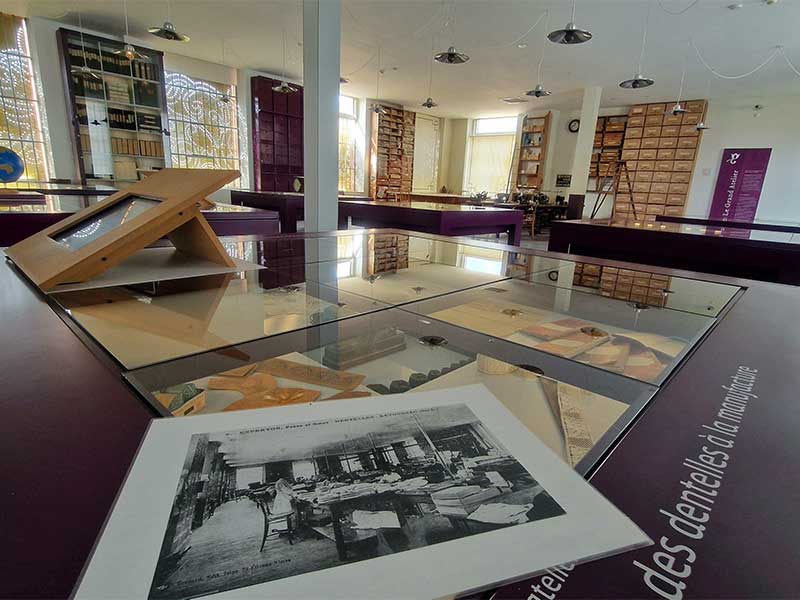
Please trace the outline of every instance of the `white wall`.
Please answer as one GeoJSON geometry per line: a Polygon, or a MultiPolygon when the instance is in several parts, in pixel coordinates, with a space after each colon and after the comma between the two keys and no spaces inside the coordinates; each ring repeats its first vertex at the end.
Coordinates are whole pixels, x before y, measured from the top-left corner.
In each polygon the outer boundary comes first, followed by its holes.
{"type": "Polygon", "coordinates": [[[793,96],[741,99],[712,99],[709,103],[707,123],[711,129],[704,131],[686,210],[687,215],[706,217],[709,211],[723,149],[727,147],[746,148],[771,147],[772,152],[756,216],[760,220],[800,220],[800,132],[800,98],[793,96]],[[753,117],[753,106],[756,102],[764,106],[757,117],[753,117]]]}

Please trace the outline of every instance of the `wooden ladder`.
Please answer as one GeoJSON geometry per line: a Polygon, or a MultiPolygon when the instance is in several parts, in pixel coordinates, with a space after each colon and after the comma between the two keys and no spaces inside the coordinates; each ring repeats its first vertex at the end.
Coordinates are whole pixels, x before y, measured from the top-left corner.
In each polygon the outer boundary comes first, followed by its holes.
{"type": "MultiPolygon", "coordinates": [[[[598,188],[599,193],[591,213],[591,219],[594,219],[596,215],[610,193],[616,194],[624,172],[625,182],[627,184],[629,201],[634,218],[638,218],[632,196],[633,192],[629,173],[625,160],[613,161],[613,174],[610,182],[610,186],[607,187],[604,179],[600,181],[598,188]]],[[[614,215],[614,207],[612,204],[612,219],[614,215]]]]}

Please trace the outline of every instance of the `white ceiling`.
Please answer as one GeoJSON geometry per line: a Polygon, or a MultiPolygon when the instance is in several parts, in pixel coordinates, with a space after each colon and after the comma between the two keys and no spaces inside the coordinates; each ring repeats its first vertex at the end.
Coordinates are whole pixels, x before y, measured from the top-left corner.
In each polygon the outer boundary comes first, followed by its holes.
{"type": "MultiPolygon", "coordinates": [[[[709,64],[724,74],[741,74],[758,65],[781,43],[794,64],[800,69],[800,40],[793,35],[800,20],[800,0],[783,0],[768,6],[761,0],[743,0],[744,8],[733,11],[725,7],[734,0],[699,0],[683,14],[672,15],[691,5],[694,0],[578,0],[576,23],[592,31],[595,39],[578,46],[545,45],[544,82],[554,95],[512,107],[501,102],[500,97],[521,95],[536,84],[536,71],[545,31],[562,27],[569,18],[571,2],[565,0],[343,0],[341,73],[352,80],[341,92],[360,97],[375,97],[377,48],[381,48],[383,66],[388,68],[381,82],[380,98],[412,107],[427,97],[432,42],[437,52],[452,44],[472,58],[467,64],[448,66],[433,63],[433,97],[440,105],[430,113],[451,118],[517,114],[533,107],[571,109],[580,107],[580,89],[588,85],[604,86],[603,107],[672,99],[676,97],[684,64],[687,69],[684,97],[733,96],[761,99],[769,96],[800,94],[800,79],[779,56],[756,75],[735,82],[712,78],[689,47],[688,40],[692,36],[709,64]],[[617,83],[634,75],[648,6],[651,12],[643,73],[656,79],[656,85],[644,90],[621,90],[617,83]],[[550,25],[544,17],[536,28],[522,36],[548,10],[550,25]],[[516,39],[528,44],[527,48],[517,48],[516,39]]],[[[300,0],[171,0],[173,22],[193,40],[184,44],[164,42],[146,33],[146,27],[161,23],[166,15],[166,0],[129,0],[130,34],[159,49],[221,64],[224,38],[225,64],[276,73],[282,70],[281,32],[287,32],[287,76],[298,81],[302,78],[301,9],[300,0]]],[[[26,16],[42,16],[75,25],[79,9],[86,27],[119,35],[124,33],[122,0],[0,0],[0,10],[26,16]]]]}

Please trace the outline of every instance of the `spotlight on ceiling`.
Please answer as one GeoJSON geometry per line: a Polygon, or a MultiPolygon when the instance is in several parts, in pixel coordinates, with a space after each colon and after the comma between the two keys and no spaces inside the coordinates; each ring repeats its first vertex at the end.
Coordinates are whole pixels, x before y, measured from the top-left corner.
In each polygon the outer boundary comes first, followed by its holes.
{"type": "Polygon", "coordinates": [[[443,64],[462,64],[468,61],[470,57],[465,54],[456,51],[455,47],[451,46],[447,51],[438,53],[434,56],[434,60],[443,64]]]}
{"type": "Polygon", "coordinates": [[[171,41],[175,41],[186,42],[190,40],[189,36],[179,33],[175,28],[174,24],[169,21],[165,21],[161,27],[152,27],[148,28],[148,32],[157,37],[171,41]]]}
{"type": "Polygon", "coordinates": [[[285,80],[280,82],[281,83],[270,88],[274,91],[279,93],[286,94],[297,92],[297,88],[291,85],[285,80]]]}
{"type": "Polygon", "coordinates": [[[552,94],[552,92],[548,90],[545,90],[542,84],[537,84],[534,89],[526,92],[526,95],[535,97],[539,98],[540,97],[548,96],[552,94]]]}
{"type": "Polygon", "coordinates": [[[627,89],[639,89],[648,87],[653,85],[655,80],[642,76],[641,73],[637,73],[637,74],[634,78],[625,80],[619,83],[619,87],[627,89]]]}
{"type": "Polygon", "coordinates": [[[528,47],[528,44],[525,42],[521,42],[517,44],[517,46],[519,49],[523,49],[528,47]]]}
{"type": "Polygon", "coordinates": [[[437,106],[439,105],[435,102],[433,100],[430,96],[420,105],[429,109],[437,106]]]}
{"type": "Polygon", "coordinates": [[[339,82],[341,84],[349,84],[351,80],[345,77],[340,77],[339,82]]]}

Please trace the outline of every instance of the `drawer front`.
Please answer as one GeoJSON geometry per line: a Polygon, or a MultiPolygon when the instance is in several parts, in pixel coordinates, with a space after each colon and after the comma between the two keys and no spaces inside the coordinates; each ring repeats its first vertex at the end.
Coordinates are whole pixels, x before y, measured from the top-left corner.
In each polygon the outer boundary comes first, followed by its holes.
{"type": "Polygon", "coordinates": [[[639,150],[633,149],[623,149],[621,155],[622,159],[627,161],[630,160],[635,160],[639,158],[639,150]]]}
{"type": "Polygon", "coordinates": [[[675,216],[683,216],[683,206],[666,206],[664,215],[675,216]]]}
{"type": "MultiPolygon", "coordinates": [[[[649,182],[645,182],[635,181],[632,187],[634,192],[645,193],[650,192],[651,185],[649,182]]],[[[666,189],[663,191],[666,192],[666,189]]]]}
{"type": "MultiPolygon", "coordinates": [[[[668,186],[668,193],[678,195],[684,195],[688,193],[688,184],[676,183],[670,183],[668,186]]],[[[662,185],[661,183],[657,185],[662,185]]]]}
{"type": "Polygon", "coordinates": [[[675,150],[675,159],[679,160],[692,161],[695,157],[695,149],[681,148],[675,150]]]}
{"type": "Polygon", "coordinates": [[[668,172],[672,171],[674,165],[673,161],[656,161],[656,171],[668,172]]]}
{"type": "Polygon", "coordinates": [[[641,116],[646,113],[647,105],[635,105],[630,108],[628,113],[630,117],[637,116],[641,116]]]}
{"type": "Polygon", "coordinates": [[[632,196],[632,200],[637,206],[645,204],[648,200],[649,194],[645,193],[634,193],[632,196]]]}
{"type": "Polygon", "coordinates": [[[666,198],[666,202],[668,205],[679,206],[683,206],[685,203],[686,196],[682,194],[668,194],[666,198]]]}
{"type": "Polygon", "coordinates": [[[692,172],[693,162],[691,161],[680,161],[676,160],[674,163],[674,170],[680,172],[692,172]]]}
{"type": "Polygon", "coordinates": [[[623,144],[623,149],[639,149],[641,145],[641,139],[637,138],[631,138],[625,137],[623,144]]]}
{"type": "Polygon", "coordinates": [[[662,137],[659,141],[659,148],[666,148],[668,149],[677,147],[679,138],[671,137],[662,137]]]}
{"type": "Polygon", "coordinates": [[[628,127],[625,133],[625,139],[641,138],[643,134],[643,128],[639,127],[628,127]]]}
{"type": "Polygon", "coordinates": [[[678,138],[678,142],[677,147],[680,148],[691,148],[693,149],[697,147],[698,141],[698,137],[682,137],[678,138]]]}
{"type": "Polygon", "coordinates": [[[648,202],[650,204],[660,204],[662,205],[666,203],[667,195],[665,194],[652,193],[649,195],[648,202]]]}
{"type": "Polygon", "coordinates": [[[647,138],[657,138],[661,136],[661,126],[644,126],[642,137],[647,138]]]}
{"type": "Polygon", "coordinates": [[[670,181],[674,183],[684,183],[688,184],[690,182],[691,174],[690,172],[672,172],[670,181]]]}
{"type": "Polygon", "coordinates": [[[634,128],[640,128],[644,126],[645,122],[645,117],[641,116],[630,116],[627,122],[628,130],[633,127],[634,128]]]}
{"type": "Polygon", "coordinates": [[[663,125],[667,126],[682,125],[682,115],[675,115],[669,114],[664,117],[663,121],[663,125]]]}
{"type": "Polygon", "coordinates": [[[657,153],[657,160],[661,160],[665,161],[670,160],[674,160],[676,157],[676,149],[671,149],[665,148],[663,149],[659,149],[657,153]]]}
{"type": "Polygon", "coordinates": [[[705,109],[705,101],[700,100],[698,101],[693,101],[687,102],[685,106],[690,113],[703,113],[705,109]]]}
{"type": "Polygon", "coordinates": [[[643,149],[638,152],[639,160],[655,160],[657,155],[657,149],[643,149]]]}
{"type": "Polygon", "coordinates": [[[661,126],[663,121],[663,115],[648,115],[645,119],[645,127],[650,127],[661,126]]]}
{"type": "Polygon", "coordinates": [[[680,128],[680,137],[695,137],[699,135],[699,133],[695,126],[691,125],[682,125],[680,128]]]}
{"type": "Polygon", "coordinates": [[[647,105],[647,115],[659,115],[663,116],[666,109],[666,105],[662,103],[654,104],[647,105]]]}
{"type": "Polygon", "coordinates": [[[662,131],[661,135],[664,137],[679,137],[680,127],[679,125],[671,125],[662,127],[662,131]]]}
{"type": "Polygon", "coordinates": [[[648,138],[646,137],[641,140],[641,148],[648,149],[657,149],[659,146],[659,139],[661,138],[656,137],[652,137],[648,138]]]}
{"type": "Polygon", "coordinates": [[[671,173],[667,172],[659,172],[654,172],[652,181],[655,182],[667,183],[671,181],[671,173]]]}
{"type": "MultiPolygon", "coordinates": [[[[676,184],[656,183],[652,183],[650,189],[651,193],[664,194],[668,193],[670,185],[675,185],[676,184]]],[[[681,185],[680,183],[676,185],[681,185]]]]}
{"type": "Polygon", "coordinates": [[[686,113],[683,115],[682,122],[683,125],[697,125],[702,119],[702,113],[686,113]]]}
{"type": "MultiPolygon", "coordinates": [[[[639,171],[651,171],[655,170],[655,165],[654,161],[648,160],[641,160],[637,162],[637,167],[639,171]]],[[[630,168],[630,162],[629,165],[630,168]]]]}
{"type": "Polygon", "coordinates": [[[653,172],[649,171],[639,171],[635,173],[634,181],[640,181],[651,182],[653,179],[653,172]]]}
{"type": "Polygon", "coordinates": [[[664,206],[648,204],[646,210],[646,214],[653,215],[664,215],[664,206]]]}

